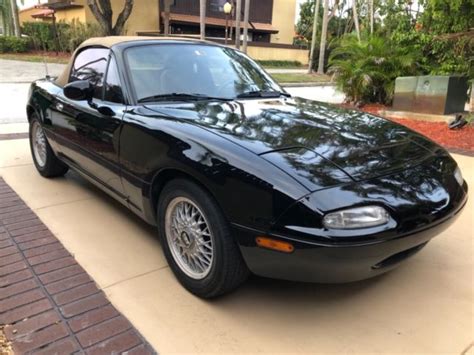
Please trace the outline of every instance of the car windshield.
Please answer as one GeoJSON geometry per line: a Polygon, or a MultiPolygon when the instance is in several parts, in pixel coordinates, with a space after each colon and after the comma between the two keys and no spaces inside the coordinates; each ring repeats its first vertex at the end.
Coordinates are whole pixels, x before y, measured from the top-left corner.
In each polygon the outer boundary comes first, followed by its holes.
{"type": "Polygon", "coordinates": [[[264,97],[277,97],[281,95],[287,95],[278,84],[273,81],[271,77],[262,70],[259,65],[242,53],[232,49],[218,46],[186,43],[188,44],[163,44],[132,47],[126,51],[126,58],[132,82],[138,102],[180,100],[225,99],[264,97]]]}

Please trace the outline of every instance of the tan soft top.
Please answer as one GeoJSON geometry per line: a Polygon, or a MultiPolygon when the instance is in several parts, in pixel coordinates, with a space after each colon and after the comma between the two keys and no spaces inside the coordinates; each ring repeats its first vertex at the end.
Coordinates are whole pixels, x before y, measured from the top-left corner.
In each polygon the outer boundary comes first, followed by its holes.
{"type": "Polygon", "coordinates": [[[62,87],[68,83],[70,73],[73,61],[78,51],[79,51],[85,47],[90,47],[99,46],[109,48],[117,44],[126,42],[151,40],[158,41],[166,40],[181,41],[190,41],[210,43],[216,44],[212,42],[202,41],[196,38],[177,37],[145,36],[108,36],[106,37],[94,37],[89,39],[85,41],[76,49],[69,62],[64,70],[61,74],[55,81],[56,84],[62,87]]]}

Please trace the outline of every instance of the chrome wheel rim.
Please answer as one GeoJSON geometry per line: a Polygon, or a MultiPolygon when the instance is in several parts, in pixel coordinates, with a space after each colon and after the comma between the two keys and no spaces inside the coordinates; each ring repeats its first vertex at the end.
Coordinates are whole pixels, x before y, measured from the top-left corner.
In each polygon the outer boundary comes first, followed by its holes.
{"type": "Polygon", "coordinates": [[[40,124],[35,121],[32,128],[32,135],[31,137],[34,156],[37,163],[40,167],[44,167],[46,163],[47,156],[46,143],[46,139],[42,128],[40,124]]]}
{"type": "Polygon", "coordinates": [[[167,242],[170,248],[173,258],[183,272],[188,276],[197,280],[205,278],[209,273],[213,264],[214,254],[214,239],[205,216],[196,204],[188,198],[182,197],[177,197],[170,202],[167,208],[165,216],[165,227],[167,242]]]}

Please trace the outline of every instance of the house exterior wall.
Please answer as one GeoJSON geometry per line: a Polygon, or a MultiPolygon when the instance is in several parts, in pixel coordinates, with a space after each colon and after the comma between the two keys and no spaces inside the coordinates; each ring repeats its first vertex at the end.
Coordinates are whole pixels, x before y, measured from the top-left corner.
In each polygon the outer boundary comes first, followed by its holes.
{"type": "Polygon", "coordinates": [[[19,15],[20,27],[24,22],[41,21],[45,21],[42,19],[36,19],[31,16],[36,13],[37,13],[42,10],[32,7],[31,8],[27,8],[20,11],[19,10],[19,15]]]}
{"type": "MultiPolygon", "coordinates": [[[[158,1],[144,0],[135,0],[133,8],[129,18],[125,24],[124,35],[136,35],[137,32],[144,31],[157,30],[159,27],[159,14],[158,1]]],[[[113,22],[114,24],[124,5],[124,0],[112,0],[113,22]]],[[[86,22],[97,22],[94,16],[87,5],[87,0],[76,0],[75,3],[84,6],[86,22]]]]}
{"type": "Polygon", "coordinates": [[[304,49],[287,48],[269,47],[252,46],[250,43],[247,49],[247,54],[252,58],[256,60],[270,60],[293,61],[298,61],[304,65],[307,65],[309,61],[309,51],[304,49]]]}
{"type": "Polygon", "coordinates": [[[280,31],[276,34],[271,34],[271,43],[288,44],[292,44],[295,33],[295,25],[294,21],[296,12],[296,0],[274,0],[273,4],[273,8],[272,25],[280,31]]]}
{"type": "Polygon", "coordinates": [[[86,22],[86,12],[85,8],[73,8],[75,9],[60,10],[56,11],[56,21],[72,22],[73,20],[81,22],[86,22]]]}

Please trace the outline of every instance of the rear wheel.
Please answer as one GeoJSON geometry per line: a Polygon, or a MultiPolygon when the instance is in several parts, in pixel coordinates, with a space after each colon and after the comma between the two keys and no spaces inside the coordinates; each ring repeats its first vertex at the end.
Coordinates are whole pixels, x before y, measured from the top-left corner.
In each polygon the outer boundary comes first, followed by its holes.
{"type": "Polygon", "coordinates": [[[34,114],[30,122],[29,135],[30,147],[34,164],[39,173],[45,177],[52,177],[63,176],[68,171],[68,167],[56,157],[49,144],[40,122],[34,114]]]}
{"type": "Polygon", "coordinates": [[[238,247],[231,235],[228,225],[222,213],[216,203],[208,193],[193,182],[183,179],[177,179],[167,184],[161,193],[157,209],[159,230],[165,255],[172,271],[183,286],[195,295],[205,298],[215,297],[231,291],[244,282],[248,275],[248,270],[243,260],[238,247]]]}

